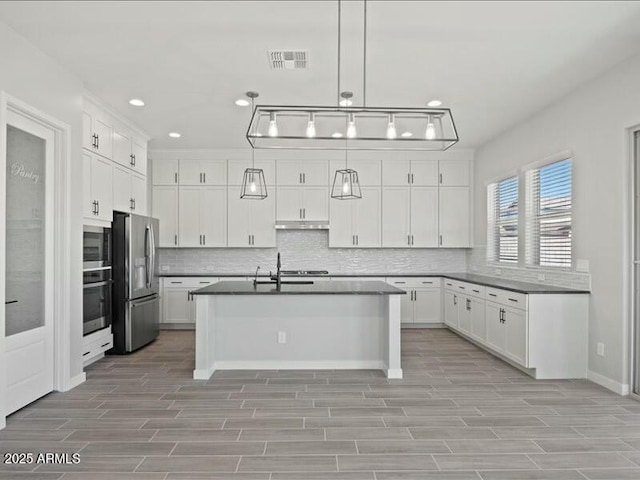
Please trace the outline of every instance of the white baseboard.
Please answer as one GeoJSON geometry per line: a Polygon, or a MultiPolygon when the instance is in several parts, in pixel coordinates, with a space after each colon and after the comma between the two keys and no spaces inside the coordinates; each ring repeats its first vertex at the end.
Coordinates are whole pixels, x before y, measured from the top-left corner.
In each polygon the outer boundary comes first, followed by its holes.
{"type": "Polygon", "coordinates": [[[402,369],[398,368],[400,369],[386,369],[386,374],[387,378],[392,379],[402,379],[403,377],[403,373],[402,369]]]}
{"type": "Polygon", "coordinates": [[[401,323],[401,329],[436,329],[447,328],[447,326],[443,323],[401,323]]]}
{"type": "Polygon", "coordinates": [[[630,391],[630,385],[617,382],[606,377],[590,370],[587,373],[587,378],[591,381],[608,389],[620,395],[624,396],[629,395],[630,391]]]}
{"type": "Polygon", "coordinates": [[[193,372],[193,378],[197,380],[208,380],[214,372],[216,368],[212,367],[208,369],[195,369],[193,372]]]}
{"type": "Polygon", "coordinates": [[[83,372],[80,374],[75,376],[70,379],[67,385],[67,390],[70,390],[78,386],[86,381],[86,374],[87,373],[83,372]]]}
{"type": "Polygon", "coordinates": [[[215,362],[214,367],[215,370],[332,370],[355,369],[365,369],[386,370],[385,364],[380,361],[283,361],[279,361],[223,361],[215,362]]]}

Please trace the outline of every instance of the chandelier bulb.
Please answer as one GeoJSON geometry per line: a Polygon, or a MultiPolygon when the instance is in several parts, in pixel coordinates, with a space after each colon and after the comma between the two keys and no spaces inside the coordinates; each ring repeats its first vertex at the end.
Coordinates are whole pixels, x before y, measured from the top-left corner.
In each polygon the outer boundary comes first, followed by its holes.
{"type": "Polygon", "coordinates": [[[316,137],[315,116],[313,113],[310,113],[306,131],[306,135],[308,138],[312,138],[316,137]]]}
{"type": "Polygon", "coordinates": [[[268,135],[271,137],[277,137],[278,135],[278,128],[276,120],[276,116],[275,112],[271,112],[270,115],[270,119],[268,131],[268,135]]]}
{"type": "Polygon", "coordinates": [[[343,193],[345,193],[345,194],[349,192],[349,184],[346,180],[343,184],[343,193]]]}
{"type": "Polygon", "coordinates": [[[388,139],[394,139],[397,137],[397,133],[394,120],[394,115],[392,114],[390,115],[389,116],[389,121],[388,123],[386,135],[388,139]]]}
{"type": "Polygon", "coordinates": [[[355,138],[357,134],[354,115],[351,113],[348,118],[347,133],[347,138],[355,138]]]}
{"type": "Polygon", "coordinates": [[[432,140],[435,139],[436,135],[435,127],[432,120],[431,116],[429,116],[425,134],[425,138],[428,140],[432,140]]]}

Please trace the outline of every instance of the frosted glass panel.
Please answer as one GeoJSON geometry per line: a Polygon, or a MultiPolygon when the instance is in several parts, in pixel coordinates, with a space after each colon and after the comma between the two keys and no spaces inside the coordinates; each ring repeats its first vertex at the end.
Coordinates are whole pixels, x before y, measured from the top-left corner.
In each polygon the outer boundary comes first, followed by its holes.
{"type": "Polygon", "coordinates": [[[14,127],[7,125],[6,218],[6,336],[15,335],[44,325],[45,279],[45,178],[46,140],[14,127]]]}

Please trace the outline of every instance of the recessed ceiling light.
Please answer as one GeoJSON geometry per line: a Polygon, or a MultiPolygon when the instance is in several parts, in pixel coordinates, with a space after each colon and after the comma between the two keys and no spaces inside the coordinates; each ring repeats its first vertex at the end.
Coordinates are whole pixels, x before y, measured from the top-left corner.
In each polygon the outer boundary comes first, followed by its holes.
{"type": "Polygon", "coordinates": [[[339,101],[339,105],[345,107],[351,106],[353,104],[352,100],[346,98],[339,101]]]}
{"type": "Polygon", "coordinates": [[[133,106],[140,107],[144,106],[145,104],[146,103],[142,100],[137,98],[133,98],[129,100],[129,104],[133,106]]]}
{"type": "Polygon", "coordinates": [[[411,137],[412,135],[412,133],[408,131],[406,131],[402,133],[401,136],[407,138],[407,137],[411,137]]]}
{"type": "Polygon", "coordinates": [[[169,135],[171,138],[180,138],[181,136],[181,134],[177,132],[170,132],[169,135]]]}
{"type": "Polygon", "coordinates": [[[431,100],[433,101],[429,101],[427,105],[430,107],[438,107],[442,105],[442,102],[439,100],[431,100]]]}
{"type": "Polygon", "coordinates": [[[339,132],[334,132],[332,135],[333,138],[339,138],[343,137],[343,134],[339,132]]]}
{"type": "Polygon", "coordinates": [[[242,98],[235,100],[235,105],[243,107],[247,106],[251,103],[247,100],[242,98]]]}

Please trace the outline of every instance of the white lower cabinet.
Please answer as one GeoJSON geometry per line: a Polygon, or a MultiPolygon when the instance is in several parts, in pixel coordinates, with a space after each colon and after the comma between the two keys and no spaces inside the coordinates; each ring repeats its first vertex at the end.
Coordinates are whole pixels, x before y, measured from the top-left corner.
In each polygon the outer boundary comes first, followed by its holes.
{"type": "Polygon", "coordinates": [[[83,366],[86,366],[104,357],[104,353],[113,347],[113,337],[111,327],[108,327],[83,337],[83,347],[82,354],[83,366]]]}
{"type": "Polygon", "coordinates": [[[441,282],[440,278],[434,277],[424,277],[420,278],[412,277],[386,277],[386,283],[404,290],[408,293],[401,297],[401,322],[404,324],[428,324],[441,325],[441,291],[440,286],[441,282]]]}
{"type": "Polygon", "coordinates": [[[458,326],[458,296],[457,292],[449,290],[445,288],[443,296],[444,302],[444,323],[448,326],[457,330],[458,326]]]}
{"type": "Polygon", "coordinates": [[[218,277],[162,277],[161,300],[161,316],[160,323],[163,328],[178,328],[186,326],[188,328],[195,324],[194,311],[194,307],[195,303],[189,292],[209,285],[218,281],[218,277]]]}

